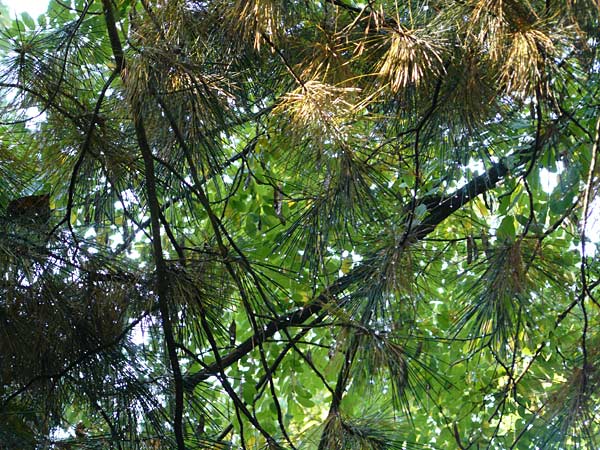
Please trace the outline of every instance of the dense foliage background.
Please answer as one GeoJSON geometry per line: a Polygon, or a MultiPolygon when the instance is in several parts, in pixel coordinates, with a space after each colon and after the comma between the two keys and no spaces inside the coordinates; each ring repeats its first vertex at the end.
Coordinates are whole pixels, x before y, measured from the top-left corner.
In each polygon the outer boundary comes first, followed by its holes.
{"type": "Polygon", "coordinates": [[[598,209],[600,116],[599,6],[594,0],[371,0],[53,0],[40,18],[3,16],[0,46],[0,449],[155,449],[240,448],[397,449],[412,448],[469,449],[600,448],[600,384],[598,227],[593,211],[598,209]]]}

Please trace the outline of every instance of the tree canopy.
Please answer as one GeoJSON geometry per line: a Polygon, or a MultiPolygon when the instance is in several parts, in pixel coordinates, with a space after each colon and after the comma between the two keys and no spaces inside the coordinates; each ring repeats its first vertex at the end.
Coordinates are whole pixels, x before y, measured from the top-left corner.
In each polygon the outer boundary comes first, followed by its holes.
{"type": "Polygon", "coordinates": [[[153,0],[52,0],[45,15],[1,16],[0,55],[0,449],[408,449],[592,449],[600,447],[600,352],[598,224],[600,114],[599,5],[593,0],[153,0]]]}

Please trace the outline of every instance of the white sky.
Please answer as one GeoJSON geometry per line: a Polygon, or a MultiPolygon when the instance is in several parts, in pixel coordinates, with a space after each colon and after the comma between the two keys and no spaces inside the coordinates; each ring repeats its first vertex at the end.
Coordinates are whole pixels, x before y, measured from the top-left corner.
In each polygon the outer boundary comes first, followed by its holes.
{"type": "Polygon", "coordinates": [[[32,17],[37,18],[38,15],[44,13],[47,9],[49,1],[47,0],[1,0],[10,10],[12,15],[25,11],[29,13],[32,17]]]}

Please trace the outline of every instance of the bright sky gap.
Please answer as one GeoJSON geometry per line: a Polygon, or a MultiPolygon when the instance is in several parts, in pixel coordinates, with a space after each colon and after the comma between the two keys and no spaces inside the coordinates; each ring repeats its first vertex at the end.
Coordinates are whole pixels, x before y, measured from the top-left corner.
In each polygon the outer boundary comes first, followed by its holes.
{"type": "Polygon", "coordinates": [[[11,18],[13,19],[15,14],[19,14],[23,12],[28,12],[32,17],[37,18],[37,16],[46,12],[48,6],[49,0],[1,0],[8,8],[11,14],[11,18]]]}

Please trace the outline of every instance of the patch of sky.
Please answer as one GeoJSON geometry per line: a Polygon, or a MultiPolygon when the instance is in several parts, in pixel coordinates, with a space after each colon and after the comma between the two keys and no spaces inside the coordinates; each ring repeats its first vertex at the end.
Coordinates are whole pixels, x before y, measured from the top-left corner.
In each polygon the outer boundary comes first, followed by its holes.
{"type": "Polygon", "coordinates": [[[49,0],[1,0],[7,7],[13,18],[18,14],[26,12],[33,17],[37,17],[47,11],[49,0]]]}

